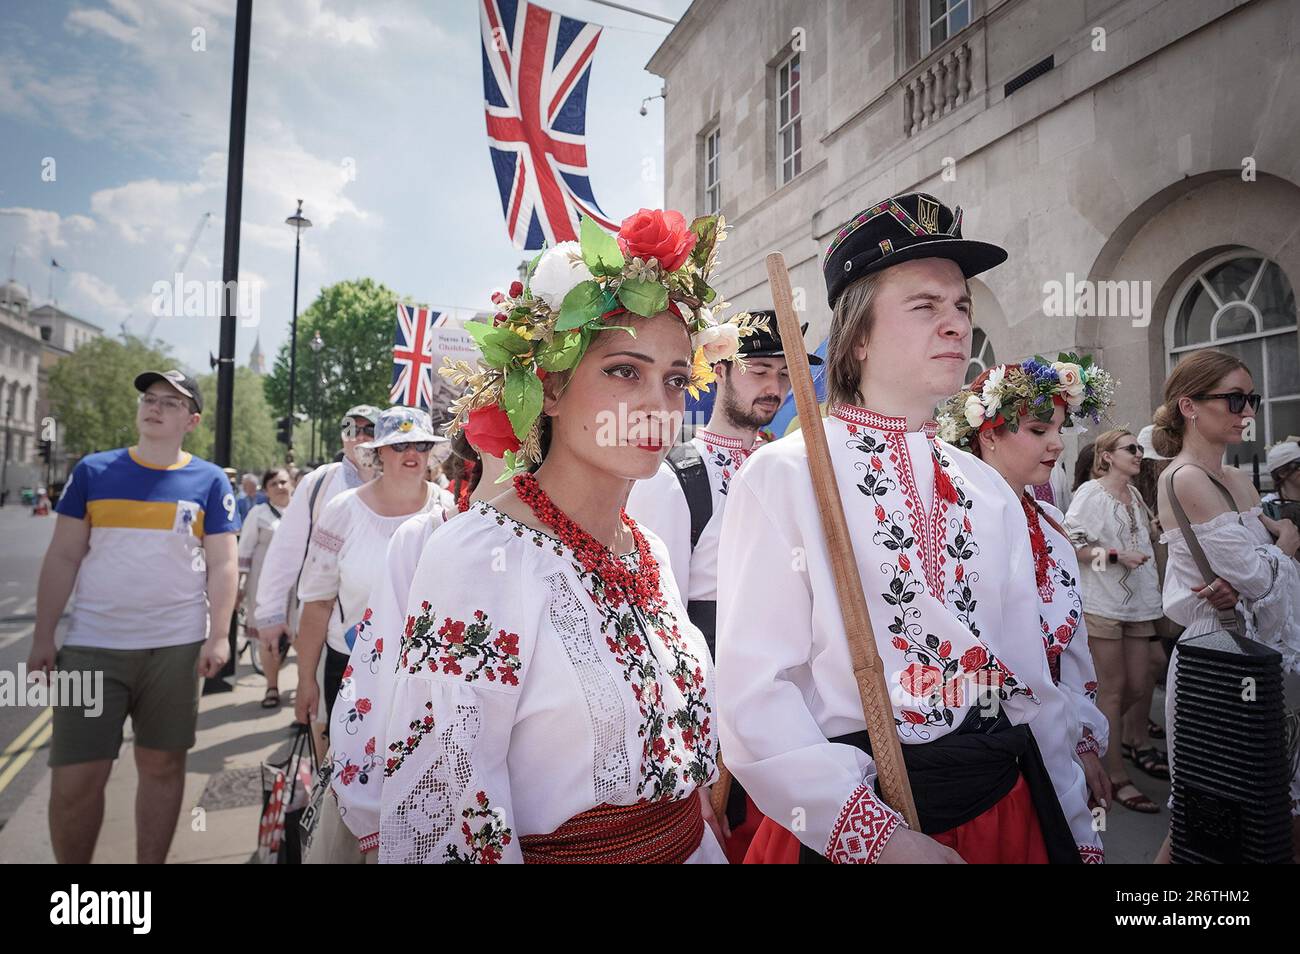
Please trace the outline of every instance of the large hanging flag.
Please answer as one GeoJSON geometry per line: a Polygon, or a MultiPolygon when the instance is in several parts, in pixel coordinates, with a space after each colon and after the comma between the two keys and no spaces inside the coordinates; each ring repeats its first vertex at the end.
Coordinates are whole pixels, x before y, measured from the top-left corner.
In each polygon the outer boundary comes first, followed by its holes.
{"type": "Polygon", "coordinates": [[[619,225],[605,218],[594,198],[588,174],[585,141],[585,108],[592,58],[601,30],[597,26],[557,14],[523,0],[480,0],[487,135],[508,232],[515,247],[528,250],[578,238],[579,212],[614,232],[619,225]]]}
{"type": "Polygon", "coordinates": [[[393,354],[394,365],[390,397],[391,403],[431,410],[433,383],[433,326],[439,321],[440,313],[424,307],[399,303],[397,307],[397,321],[393,354]]]}

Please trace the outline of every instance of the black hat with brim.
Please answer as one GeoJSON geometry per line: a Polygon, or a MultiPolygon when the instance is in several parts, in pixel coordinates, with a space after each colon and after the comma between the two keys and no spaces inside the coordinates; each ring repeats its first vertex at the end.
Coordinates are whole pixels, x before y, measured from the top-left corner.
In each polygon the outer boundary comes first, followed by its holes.
{"type": "Polygon", "coordinates": [[[956,263],[966,278],[970,278],[1007,260],[1007,250],[990,243],[962,238],[961,232],[962,212],[960,206],[950,209],[932,195],[917,192],[894,196],[861,212],[840,229],[827,251],[823,267],[830,307],[834,307],[841,294],[854,281],[892,266],[923,258],[946,258],[956,263]]]}
{"type": "MultiPolygon", "coordinates": [[[[748,312],[756,318],[766,317],[768,321],[768,331],[757,331],[753,334],[741,338],[739,353],[746,358],[775,357],[784,356],[785,349],[781,340],[776,313],[772,310],[757,310],[748,312]]],[[[810,365],[819,365],[823,363],[822,357],[808,352],[807,357],[810,365]]],[[[809,324],[803,322],[800,333],[806,333],[809,324]]]]}

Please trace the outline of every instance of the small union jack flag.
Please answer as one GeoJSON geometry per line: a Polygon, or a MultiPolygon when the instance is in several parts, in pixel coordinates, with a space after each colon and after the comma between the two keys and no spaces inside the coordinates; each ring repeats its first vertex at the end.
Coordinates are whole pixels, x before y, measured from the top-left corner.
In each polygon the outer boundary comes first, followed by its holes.
{"type": "Polygon", "coordinates": [[[393,355],[394,364],[390,398],[391,403],[430,411],[432,400],[433,349],[433,327],[442,324],[440,313],[424,307],[399,303],[393,355]]]}
{"type": "Polygon", "coordinates": [[[588,175],[585,142],[585,109],[591,62],[601,30],[596,26],[558,14],[522,0],[480,0],[487,135],[508,232],[516,248],[531,250],[576,238],[580,212],[612,232],[619,226],[605,217],[595,200],[588,175]]]}

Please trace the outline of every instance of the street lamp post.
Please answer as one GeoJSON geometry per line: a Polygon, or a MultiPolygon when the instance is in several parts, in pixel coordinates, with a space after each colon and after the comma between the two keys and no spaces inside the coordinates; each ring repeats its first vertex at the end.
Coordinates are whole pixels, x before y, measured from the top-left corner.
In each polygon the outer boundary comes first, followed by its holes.
{"type": "Polygon", "coordinates": [[[296,213],[285,220],[287,224],[295,229],[295,251],[293,309],[291,324],[291,342],[287,432],[289,437],[287,455],[287,463],[292,464],[294,460],[293,449],[293,429],[295,410],[296,348],[296,328],[298,313],[298,287],[301,233],[305,229],[311,227],[312,223],[302,215],[302,200],[298,198],[298,207],[296,213]]]}
{"type": "Polygon", "coordinates": [[[14,399],[11,395],[6,405],[4,441],[4,456],[3,463],[0,467],[0,506],[4,506],[7,501],[7,470],[12,448],[11,427],[14,399]]]}
{"type": "Polygon", "coordinates": [[[314,372],[314,392],[311,442],[310,447],[312,461],[319,461],[319,454],[316,446],[317,426],[317,420],[320,412],[319,399],[319,389],[322,377],[319,365],[319,355],[324,345],[319,330],[316,330],[310,343],[310,347],[314,354],[313,368],[314,372]]]}

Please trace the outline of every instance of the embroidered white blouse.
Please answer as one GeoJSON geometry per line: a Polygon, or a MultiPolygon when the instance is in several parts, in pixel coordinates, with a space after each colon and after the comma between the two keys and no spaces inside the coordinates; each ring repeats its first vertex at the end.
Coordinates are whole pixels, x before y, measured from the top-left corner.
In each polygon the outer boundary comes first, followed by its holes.
{"type": "MultiPolygon", "coordinates": [[[[300,602],[338,600],[330,615],[327,632],[327,645],[338,653],[350,653],[346,633],[362,619],[372,585],[381,574],[390,538],[403,523],[415,514],[385,516],[377,513],[363,501],[357,488],[344,491],[332,499],[321,514],[313,532],[298,588],[300,602]]],[[[432,484],[427,484],[426,502],[417,513],[446,508],[445,494],[432,484]]]]}
{"type": "Polygon", "coordinates": [[[245,605],[252,616],[262,569],[275,534],[281,522],[282,516],[268,501],[253,506],[245,517],[240,530],[238,546],[238,560],[239,570],[247,574],[244,585],[245,605]]]}
{"type": "Polygon", "coordinates": [[[385,566],[370,591],[368,605],[357,627],[357,634],[334,707],[330,732],[333,790],[342,820],[359,840],[361,852],[377,849],[379,840],[380,789],[383,781],[383,754],[377,742],[390,712],[397,638],[403,629],[410,588],[423,550],[434,531],[445,524],[444,510],[438,508],[405,520],[388,543],[385,566]],[[388,665],[382,665],[386,648],[388,665]]]}
{"type": "MultiPolygon", "coordinates": [[[[1080,728],[1073,707],[1051,679],[1043,646],[1026,519],[1014,492],[992,467],[920,432],[905,432],[905,420],[840,406],[824,425],[880,655],[892,692],[895,723],[903,744],[927,743],[959,727],[984,685],[1013,723],[1030,723],[1072,832],[1091,826],[1083,776],[1074,756],[1080,728]]],[[[874,862],[901,819],[874,794],[874,759],[855,747],[826,740],[866,728],[800,432],[759,449],[731,481],[719,556],[718,670],[721,742],[724,760],[763,813],[835,863],[874,862]]]]}
{"type": "MultiPolygon", "coordinates": [[[[712,669],[703,637],[687,618],[670,572],[659,574],[666,609],[648,617],[626,605],[613,609],[602,600],[603,585],[559,540],[521,524],[484,502],[476,502],[432,536],[415,571],[403,630],[385,635],[383,664],[395,666],[391,711],[374,746],[384,761],[380,805],[380,862],[520,862],[520,836],[551,833],[573,816],[603,804],[626,805],[653,800],[695,798],[717,775],[712,669]]],[[[721,848],[708,828],[690,862],[726,863],[721,848]]],[[[659,566],[667,565],[663,545],[651,532],[643,531],[659,566]]],[[[635,571],[640,559],[634,554],[622,558],[635,571]]]]}
{"type": "Polygon", "coordinates": [[[712,514],[702,531],[693,552],[690,544],[691,516],[689,506],[681,483],[671,465],[665,461],[653,478],[634,483],[625,510],[639,525],[651,529],[665,544],[678,589],[688,601],[714,601],[717,597],[717,553],[723,514],[731,478],[762,440],[760,435],[753,448],[746,450],[741,439],[722,436],[703,429],[696,431],[691,440],[703,460],[712,493],[712,514]]]}
{"type": "MultiPolygon", "coordinates": [[[[1040,520],[1046,546],[1048,575],[1046,589],[1040,589],[1040,621],[1045,649],[1053,677],[1069,695],[1080,723],[1081,736],[1075,750],[1080,753],[1090,751],[1103,756],[1108,749],[1109,723],[1096,705],[1097,677],[1090,651],[1079,586],[1077,556],[1071,542],[1047,521],[1040,520]]],[[[1039,506],[1059,524],[1064,526],[1064,516],[1059,509],[1044,501],[1039,501],[1039,506]]]]}
{"type": "Polygon", "coordinates": [[[1105,549],[1139,551],[1148,557],[1146,562],[1135,568],[1105,562],[1103,558],[1097,570],[1089,560],[1079,566],[1085,611],[1108,619],[1135,622],[1159,619],[1162,615],[1159,578],[1150,531],[1150,517],[1136,488],[1129,485],[1130,500],[1127,507],[1114,497],[1096,480],[1090,480],[1080,486],[1071,500],[1064,525],[1075,547],[1088,544],[1105,549]]]}

